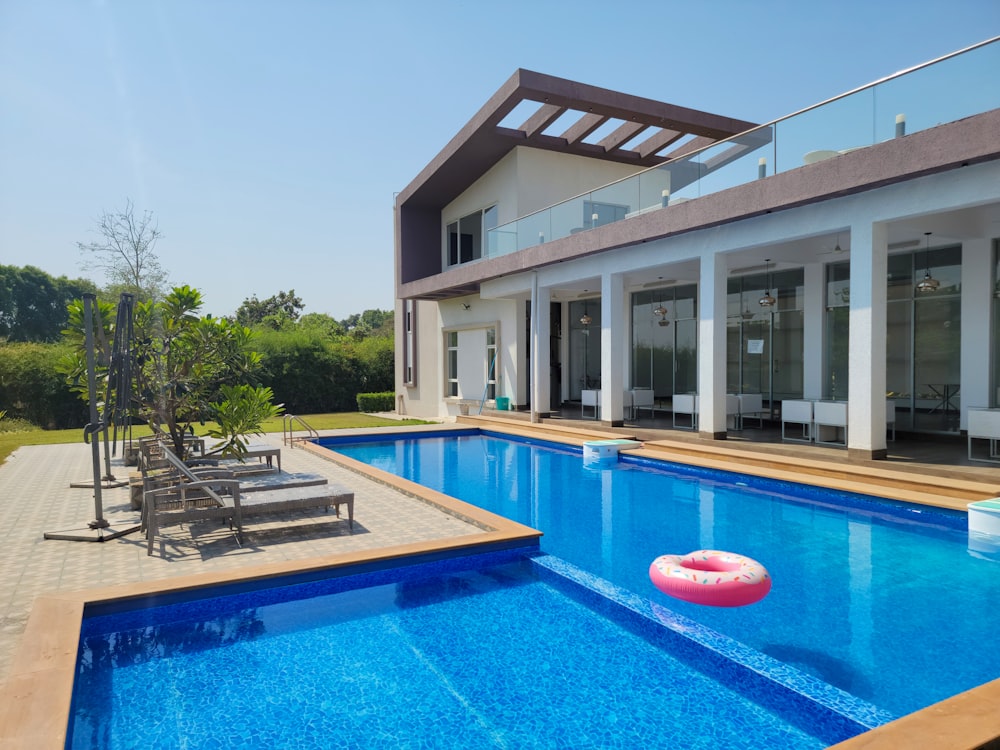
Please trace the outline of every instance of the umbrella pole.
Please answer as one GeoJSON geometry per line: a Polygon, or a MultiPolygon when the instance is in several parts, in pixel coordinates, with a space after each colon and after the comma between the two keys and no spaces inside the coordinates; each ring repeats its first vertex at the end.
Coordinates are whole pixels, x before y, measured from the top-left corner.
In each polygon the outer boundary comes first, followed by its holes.
{"type": "Polygon", "coordinates": [[[93,327],[93,306],[96,297],[92,294],[83,294],[84,307],[85,339],[88,379],[88,391],[90,414],[90,423],[85,429],[85,439],[91,442],[93,466],[95,510],[95,520],[87,524],[94,529],[105,528],[110,525],[103,515],[103,507],[101,487],[102,481],[100,459],[100,436],[96,433],[101,429],[97,407],[95,359],[93,327]]]}

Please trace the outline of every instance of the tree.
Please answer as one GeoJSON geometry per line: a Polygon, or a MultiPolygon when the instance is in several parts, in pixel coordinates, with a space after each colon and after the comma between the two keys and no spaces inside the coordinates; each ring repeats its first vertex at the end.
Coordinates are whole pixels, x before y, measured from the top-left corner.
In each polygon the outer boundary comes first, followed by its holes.
{"type": "Polygon", "coordinates": [[[61,332],[68,322],[67,306],[73,299],[81,297],[83,293],[96,291],[95,284],[85,279],[69,280],[64,276],[56,278],[33,266],[20,267],[0,265],[0,337],[12,342],[54,342],[59,340],[61,332]]]}
{"type": "Polygon", "coordinates": [[[309,313],[302,316],[298,322],[298,326],[299,330],[307,332],[315,332],[330,340],[335,340],[344,336],[346,332],[342,326],[330,315],[323,313],[309,313]]]}
{"type": "MultiPolygon", "coordinates": [[[[138,416],[156,429],[168,433],[178,455],[183,455],[185,436],[192,432],[194,423],[216,422],[218,426],[209,433],[223,440],[218,452],[241,457],[245,452],[248,434],[261,434],[263,421],[279,414],[282,407],[272,404],[272,389],[253,384],[261,364],[260,355],[252,348],[254,334],[250,329],[224,318],[197,315],[203,303],[200,292],[187,286],[173,288],[161,301],[139,302],[135,308],[133,348],[136,360],[134,407],[138,416]]],[[[85,335],[83,320],[78,308],[74,305],[71,328],[65,334],[76,346],[75,358],[63,362],[62,368],[78,391],[85,385],[86,370],[82,343],[85,335]]],[[[108,330],[107,321],[115,317],[102,309],[101,320],[105,328],[104,339],[113,341],[113,331],[108,330]]]]}
{"type": "Polygon", "coordinates": [[[104,272],[110,287],[114,290],[134,293],[138,300],[154,300],[162,297],[167,281],[167,273],[162,267],[154,251],[154,247],[162,235],[153,219],[153,213],[147,210],[137,218],[132,200],[127,200],[124,210],[117,212],[104,212],[98,221],[99,240],[91,243],[77,242],[78,249],[92,257],[92,265],[104,272]]]}
{"type": "Polygon", "coordinates": [[[394,315],[392,311],[384,311],[376,309],[369,309],[360,314],[353,314],[339,323],[356,339],[361,339],[373,335],[381,335],[387,332],[390,336],[392,332],[392,323],[394,315]]]}
{"type": "Polygon", "coordinates": [[[276,295],[262,301],[257,299],[256,295],[246,299],[237,310],[235,316],[236,323],[246,326],[252,326],[265,325],[276,330],[280,330],[288,324],[297,321],[304,304],[300,298],[296,296],[293,289],[287,292],[281,291],[276,295]]]}

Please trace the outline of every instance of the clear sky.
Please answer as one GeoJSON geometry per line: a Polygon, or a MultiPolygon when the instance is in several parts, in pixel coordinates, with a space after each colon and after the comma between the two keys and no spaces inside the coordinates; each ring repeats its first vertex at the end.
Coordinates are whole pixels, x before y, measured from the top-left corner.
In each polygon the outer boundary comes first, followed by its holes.
{"type": "Polygon", "coordinates": [[[36,266],[55,276],[100,278],[83,268],[76,242],[93,242],[98,218],[132,200],[138,213],[151,210],[163,236],[155,250],[174,283],[188,283],[205,293],[207,313],[229,315],[251,294],[263,298],[294,288],[309,312],[327,313],[338,319],[370,308],[391,309],[393,302],[393,199],[518,67],[759,123],[769,121],[894,72],[1000,34],[1000,0],[820,0],[611,1],[515,0],[365,0],[117,0],[0,0],[0,264],[36,266]]]}

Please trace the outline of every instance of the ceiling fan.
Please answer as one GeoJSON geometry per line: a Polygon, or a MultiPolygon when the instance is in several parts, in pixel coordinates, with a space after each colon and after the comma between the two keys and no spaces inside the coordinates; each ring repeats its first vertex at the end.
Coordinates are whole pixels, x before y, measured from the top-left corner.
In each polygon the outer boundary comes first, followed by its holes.
{"type": "Polygon", "coordinates": [[[824,251],[819,253],[819,255],[842,254],[849,252],[849,248],[843,248],[839,241],[839,234],[838,232],[836,244],[832,249],[824,251]]]}

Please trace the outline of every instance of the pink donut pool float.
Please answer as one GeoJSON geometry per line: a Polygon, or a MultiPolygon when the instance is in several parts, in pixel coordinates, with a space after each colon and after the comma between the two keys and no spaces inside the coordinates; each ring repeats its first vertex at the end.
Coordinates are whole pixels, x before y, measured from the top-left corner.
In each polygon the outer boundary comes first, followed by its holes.
{"type": "Polygon", "coordinates": [[[743,606],[757,602],[769,593],[771,586],[771,577],[762,564],[748,557],[730,552],[714,550],[699,550],[683,555],[661,555],[650,564],[649,575],[652,582],[661,592],[673,597],[696,604],[725,607],[743,606]]]}

